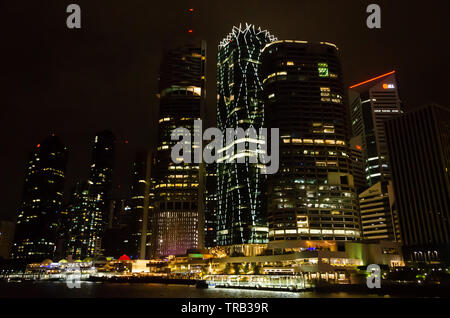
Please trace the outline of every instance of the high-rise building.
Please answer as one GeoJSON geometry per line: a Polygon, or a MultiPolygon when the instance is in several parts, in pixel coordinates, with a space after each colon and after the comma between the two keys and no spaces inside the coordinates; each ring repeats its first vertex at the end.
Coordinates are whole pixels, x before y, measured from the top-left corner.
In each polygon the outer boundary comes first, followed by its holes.
{"type": "Polygon", "coordinates": [[[95,213],[96,201],[90,194],[90,190],[93,185],[88,181],[77,182],[72,191],[72,194],[68,208],[70,222],[66,251],[67,255],[71,255],[73,259],[82,259],[93,256],[101,249],[100,241],[96,239],[96,226],[99,222],[98,213],[95,213]]]}
{"type": "Polygon", "coordinates": [[[89,246],[96,246],[96,247],[91,256],[98,256],[101,252],[101,240],[107,225],[108,219],[109,198],[112,182],[112,177],[115,155],[115,145],[116,139],[112,132],[106,130],[97,133],[94,140],[89,177],[89,196],[94,205],[91,218],[92,234],[92,239],[96,242],[90,242],[89,246]]]}
{"type": "Polygon", "coordinates": [[[365,171],[365,163],[363,155],[362,146],[362,140],[361,136],[355,136],[350,139],[350,147],[349,152],[352,163],[352,174],[354,178],[354,181],[356,192],[359,193],[368,188],[365,171]]]}
{"type": "MultiPolygon", "coordinates": [[[[251,126],[257,131],[264,126],[264,108],[259,96],[262,89],[260,69],[261,61],[261,51],[265,45],[275,40],[274,36],[267,31],[249,24],[233,27],[232,32],[220,42],[218,50],[217,78],[218,88],[217,117],[218,128],[222,130],[225,139],[226,129],[239,127],[246,130],[251,126]]],[[[232,158],[244,157],[246,163],[228,162],[233,159],[224,156],[217,166],[217,244],[221,246],[231,246],[238,249],[244,245],[267,243],[268,229],[263,197],[263,189],[264,175],[260,173],[260,165],[251,162],[250,157],[259,155],[255,152],[240,149],[238,153],[233,152],[232,158]]],[[[250,149],[256,148],[249,144],[254,142],[249,138],[241,138],[228,145],[224,139],[223,144],[234,149],[241,143],[248,144],[250,149]]],[[[218,150],[224,152],[226,148],[218,150]]]]}
{"type": "Polygon", "coordinates": [[[442,106],[434,105],[428,105],[386,122],[386,132],[392,169],[393,184],[400,227],[400,233],[404,249],[404,256],[406,260],[415,261],[450,261],[450,135],[450,111],[442,106]]]}
{"type": "Polygon", "coordinates": [[[341,68],[337,47],[331,43],[311,43],[304,41],[282,40],[270,43],[262,51],[262,68],[261,77],[264,88],[262,92],[265,110],[265,123],[268,128],[279,128],[280,142],[279,150],[280,162],[279,172],[267,177],[267,210],[269,225],[269,247],[296,247],[301,248],[313,243],[318,245],[337,244],[336,241],[352,241],[360,238],[360,224],[357,199],[352,171],[352,162],[349,149],[350,129],[341,68]]]}
{"type": "Polygon", "coordinates": [[[217,203],[217,168],[215,163],[206,165],[205,182],[205,202],[204,213],[205,217],[204,236],[205,243],[204,244],[206,248],[216,247],[216,225],[217,203]]]}
{"type": "Polygon", "coordinates": [[[399,96],[395,71],[382,75],[351,86],[349,92],[353,135],[362,137],[363,156],[365,161],[366,178],[368,185],[372,186],[379,181],[390,180],[390,170],[384,125],[385,120],[401,115],[401,103],[399,96]]]}
{"type": "Polygon", "coordinates": [[[41,261],[47,258],[53,258],[56,248],[56,239],[58,220],[58,214],[61,210],[63,198],[63,194],[67,156],[67,149],[63,145],[58,137],[53,134],[36,146],[29,159],[26,170],[23,197],[17,222],[14,244],[12,251],[12,258],[30,261],[41,261]]]}
{"type": "Polygon", "coordinates": [[[130,249],[126,254],[133,258],[139,258],[141,254],[141,243],[144,249],[142,256],[145,258],[147,246],[150,241],[149,213],[149,187],[150,163],[149,155],[147,151],[139,151],[136,155],[132,168],[131,200],[129,200],[130,210],[126,212],[124,223],[129,227],[129,233],[130,249]],[[144,243],[140,241],[144,239],[144,243]]]}
{"type": "MultiPolygon", "coordinates": [[[[206,45],[203,41],[201,45],[188,45],[165,52],[161,67],[158,96],[160,101],[158,136],[157,150],[152,165],[152,180],[154,180],[154,211],[152,218],[152,244],[151,252],[152,256],[159,256],[185,254],[188,249],[198,248],[203,227],[202,223],[203,213],[199,204],[199,164],[184,162],[180,157],[178,162],[173,162],[171,158],[172,147],[179,141],[171,140],[172,131],[177,128],[187,128],[192,136],[198,132],[199,127],[194,127],[194,121],[200,119],[201,109],[204,105],[205,97],[205,77],[206,45]]],[[[195,148],[201,148],[203,144],[194,142],[190,148],[191,154],[195,148]]]]}
{"type": "Polygon", "coordinates": [[[399,240],[398,219],[394,205],[395,200],[392,185],[392,181],[379,181],[376,184],[359,194],[362,236],[363,236],[364,240],[384,240],[397,241],[399,240]]]}

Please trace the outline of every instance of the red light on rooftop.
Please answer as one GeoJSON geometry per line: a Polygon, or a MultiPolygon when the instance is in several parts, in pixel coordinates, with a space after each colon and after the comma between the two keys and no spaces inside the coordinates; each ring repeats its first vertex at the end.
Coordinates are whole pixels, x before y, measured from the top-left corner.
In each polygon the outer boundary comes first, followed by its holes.
{"type": "Polygon", "coordinates": [[[387,76],[395,73],[396,72],[395,70],[390,72],[374,78],[368,80],[354,85],[349,87],[351,88],[350,89],[360,86],[365,84],[387,76]]]}

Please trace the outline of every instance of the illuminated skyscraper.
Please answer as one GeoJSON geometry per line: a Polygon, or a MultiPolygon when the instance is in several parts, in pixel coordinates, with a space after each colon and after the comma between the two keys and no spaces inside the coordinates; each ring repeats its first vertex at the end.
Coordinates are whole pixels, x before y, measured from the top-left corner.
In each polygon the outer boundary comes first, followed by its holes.
{"type": "MultiPolygon", "coordinates": [[[[276,38],[267,31],[257,28],[253,25],[246,24],[245,26],[233,27],[232,32],[220,42],[218,50],[217,78],[218,86],[217,122],[224,135],[226,128],[234,128],[240,127],[245,130],[252,126],[256,129],[263,127],[264,121],[264,108],[259,99],[262,86],[260,73],[261,51],[267,43],[271,42],[276,38]]],[[[257,156],[257,153],[252,153],[245,150],[241,153],[235,153],[233,157],[245,157],[245,163],[232,163],[218,162],[217,169],[217,244],[223,246],[233,246],[237,248],[244,244],[256,244],[267,243],[267,220],[262,197],[264,176],[260,172],[260,167],[255,163],[250,163],[249,156],[257,156]]],[[[248,137],[234,141],[230,146],[234,147],[239,143],[249,144],[248,137]]],[[[225,156],[224,160],[232,159],[225,156]]]]}
{"type": "Polygon", "coordinates": [[[398,92],[395,71],[393,71],[385,74],[351,86],[349,94],[350,100],[352,127],[354,136],[360,135],[362,139],[363,157],[365,161],[366,182],[371,186],[378,182],[390,179],[390,170],[384,125],[385,121],[401,114],[401,103],[398,92]]]}
{"type": "Polygon", "coordinates": [[[18,217],[14,245],[12,251],[12,258],[30,261],[41,261],[47,258],[53,259],[56,247],[56,239],[58,220],[58,214],[61,210],[67,159],[67,148],[64,147],[59,138],[53,134],[36,146],[29,159],[26,170],[23,197],[18,217]]]}
{"type": "Polygon", "coordinates": [[[280,128],[280,167],[278,173],[268,176],[267,183],[269,234],[270,246],[277,247],[304,248],[312,244],[335,245],[337,241],[348,241],[357,240],[360,236],[360,225],[356,194],[352,172],[353,168],[349,149],[350,129],[341,68],[337,47],[330,43],[309,43],[305,41],[274,41],[264,48],[262,54],[262,69],[261,76],[264,88],[262,92],[265,109],[265,123],[268,128],[280,128]]]}
{"type": "MultiPolygon", "coordinates": [[[[203,231],[203,212],[199,203],[199,164],[183,162],[181,157],[178,162],[174,163],[171,158],[171,149],[178,141],[171,141],[171,133],[176,128],[182,127],[188,129],[193,137],[194,133],[194,120],[200,119],[201,110],[205,100],[205,77],[206,45],[203,41],[201,46],[193,45],[188,45],[166,52],[162,61],[159,86],[160,111],[157,150],[152,165],[152,179],[154,183],[154,212],[152,216],[152,256],[157,256],[185,254],[188,249],[198,248],[200,244],[200,237],[203,231]]],[[[191,149],[201,147],[201,144],[193,144],[191,149]]]]}
{"type": "Polygon", "coordinates": [[[68,231],[68,238],[66,251],[67,255],[72,255],[72,259],[82,259],[93,256],[95,251],[100,249],[100,241],[96,239],[96,235],[95,226],[98,222],[98,213],[95,213],[96,201],[90,194],[91,184],[87,181],[82,182],[77,182],[73,189],[70,203],[68,209],[70,224],[68,231]]]}
{"type": "Polygon", "coordinates": [[[112,132],[105,130],[96,134],[93,147],[89,178],[89,197],[94,203],[93,214],[91,217],[92,223],[90,224],[92,235],[91,242],[89,242],[90,249],[89,256],[95,256],[101,254],[101,239],[106,227],[108,220],[108,206],[110,190],[111,190],[113,169],[115,153],[115,145],[116,139],[112,132]]]}
{"type": "Polygon", "coordinates": [[[115,136],[109,131],[103,131],[96,134],[94,141],[89,176],[89,180],[81,183],[77,183],[73,191],[71,204],[69,210],[70,219],[72,223],[70,227],[70,237],[68,241],[67,253],[74,258],[98,257],[102,251],[102,237],[106,229],[108,223],[109,207],[109,193],[111,188],[115,145],[115,136]]]}

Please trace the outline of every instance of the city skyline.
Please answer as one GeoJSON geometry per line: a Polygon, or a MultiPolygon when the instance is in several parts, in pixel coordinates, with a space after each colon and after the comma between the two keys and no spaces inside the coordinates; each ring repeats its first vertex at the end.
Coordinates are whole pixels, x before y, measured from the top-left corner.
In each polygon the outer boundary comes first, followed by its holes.
{"type": "MultiPolygon", "coordinates": [[[[65,193],[79,179],[88,179],[84,168],[89,161],[88,142],[97,131],[111,129],[118,137],[118,160],[120,168],[114,180],[116,192],[122,193],[131,184],[130,173],[132,158],[136,150],[155,143],[157,132],[146,129],[143,133],[130,127],[146,125],[153,127],[157,119],[152,114],[157,106],[156,93],[157,69],[162,48],[189,36],[207,39],[210,62],[207,72],[208,110],[214,109],[216,43],[234,26],[246,21],[268,29],[280,38],[334,42],[341,50],[345,85],[349,86],[393,69],[397,70],[401,97],[406,108],[414,108],[432,100],[445,106],[444,82],[441,78],[448,68],[444,61],[444,50],[433,49],[439,38],[437,27],[447,4],[442,3],[432,8],[423,8],[416,4],[410,4],[407,14],[400,4],[381,5],[384,9],[382,30],[368,30],[365,26],[365,4],[350,3],[341,7],[328,3],[312,4],[280,3],[280,13],[271,11],[268,4],[260,4],[257,10],[251,10],[253,3],[229,3],[229,10],[224,9],[222,4],[209,5],[193,2],[194,18],[183,17],[177,24],[172,15],[165,16],[171,23],[146,22],[150,31],[140,31],[133,37],[128,37],[139,25],[116,15],[105,15],[95,27],[92,18],[99,17],[100,4],[85,4],[82,9],[91,13],[78,33],[67,30],[57,14],[58,7],[29,7],[17,21],[10,23],[17,26],[15,33],[6,34],[6,39],[12,44],[13,50],[7,53],[13,63],[6,67],[6,78],[12,79],[3,86],[9,91],[3,113],[8,122],[2,127],[5,136],[18,127],[26,127],[6,140],[4,151],[10,155],[1,157],[3,165],[10,167],[4,179],[22,183],[27,152],[51,131],[55,132],[69,148],[69,165],[65,193]],[[48,16],[48,21],[41,26],[47,31],[47,38],[38,37],[34,39],[28,22],[23,22],[33,11],[48,16]],[[424,10],[432,12],[438,17],[427,25],[407,24],[411,31],[405,36],[399,36],[404,27],[394,21],[411,21],[424,10]],[[417,38],[427,38],[428,50],[433,59],[425,59],[411,48],[413,32],[417,38]],[[327,23],[322,26],[309,19],[297,20],[290,11],[297,12],[301,15],[305,12],[321,13],[327,23]],[[345,20],[349,23],[341,27],[339,19],[351,15],[361,19],[345,20]],[[206,12],[217,12],[222,14],[212,23],[206,12]],[[23,45],[28,45],[39,53],[29,57],[23,45]],[[143,44],[144,34],[157,30],[147,44],[143,44]],[[14,87],[19,75],[27,79],[22,87],[14,87]],[[422,80],[427,74],[436,78],[433,83],[422,80]],[[88,84],[81,79],[89,76],[95,84],[88,84]],[[193,34],[187,34],[188,24],[192,24],[193,34]],[[26,40],[20,43],[14,38],[14,34],[26,40]],[[122,46],[136,48],[133,54],[122,46]],[[163,34],[175,34],[170,41],[163,34]],[[74,119],[68,124],[64,116],[69,116],[74,119]],[[415,60],[424,61],[417,66],[415,60]],[[92,64],[92,71],[85,68],[92,64]],[[286,10],[289,6],[297,10],[286,10]]],[[[21,186],[13,187],[3,181],[1,187],[7,198],[1,218],[14,218],[17,214],[21,186]]],[[[173,9],[177,16],[186,12],[187,5],[175,4],[173,9]]],[[[143,22],[144,15],[139,15],[135,21],[143,22]]],[[[147,13],[158,9],[147,7],[147,13]]],[[[113,7],[104,6],[105,13],[113,7]]]]}

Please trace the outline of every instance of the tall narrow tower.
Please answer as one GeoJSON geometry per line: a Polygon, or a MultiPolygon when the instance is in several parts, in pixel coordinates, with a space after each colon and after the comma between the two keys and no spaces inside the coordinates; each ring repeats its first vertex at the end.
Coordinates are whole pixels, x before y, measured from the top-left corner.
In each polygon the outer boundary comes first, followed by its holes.
{"type": "MultiPolygon", "coordinates": [[[[262,88],[261,75],[260,77],[261,51],[265,45],[276,39],[268,31],[257,28],[253,25],[247,24],[245,26],[233,27],[232,32],[219,43],[217,72],[218,92],[217,115],[218,128],[225,134],[226,128],[234,128],[240,127],[245,130],[252,126],[257,130],[264,125],[264,108],[259,99],[262,88]]],[[[223,246],[234,246],[233,249],[238,249],[248,244],[256,244],[267,243],[267,223],[262,196],[262,185],[264,179],[257,164],[250,162],[250,157],[258,155],[244,150],[234,155],[245,157],[245,163],[219,162],[217,166],[217,244],[223,246]]],[[[244,138],[234,141],[230,146],[234,147],[239,143],[249,143],[248,139],[244,138]]],[[[225,156],[224,160],[230,159],[225,156]]],[[[223,144],[227,145],[225,139],[223,144]]]]}
{"type": "Polygon", "coordinates": [[[401,103],[399,96],[395,71],[393,71],[351,86],[349,91],[353,136],[362,136],[362,143],[363,157],[365,161],[365,167],[367,183],[371,186],[375,184],[379,181],[391,180],[391,169],[389,163],[384,122],[389,119],[397,116],[401,114],[401,103]]]}
{"type": "MultiPolygon", "coordinates": [[[[152,178],[154,182],[154,210],[152,220],[152,256],[160,256],[185,254],[187,250],[199,247],[201,238],[203,212],[199,203],[199,186],[200,180],[198,163],[189,163],[182,161],[173,162],[171,158],[171,149],[178,141],[171,141],[171,134],[174,129],[182,127],[188,129],[193,137],[194,133],[194,121],[200,119],[202,109],[205,99],[205,77],[206,43],[202,41],[201,45],[188,45],[165,52],[161,68],[159,87],[160,91],[158,95],[160,102],[157,150],[152,165],[152,178]]],[[[201,148],[202,145],[193,143],[192,148],[201,148]]]]}

